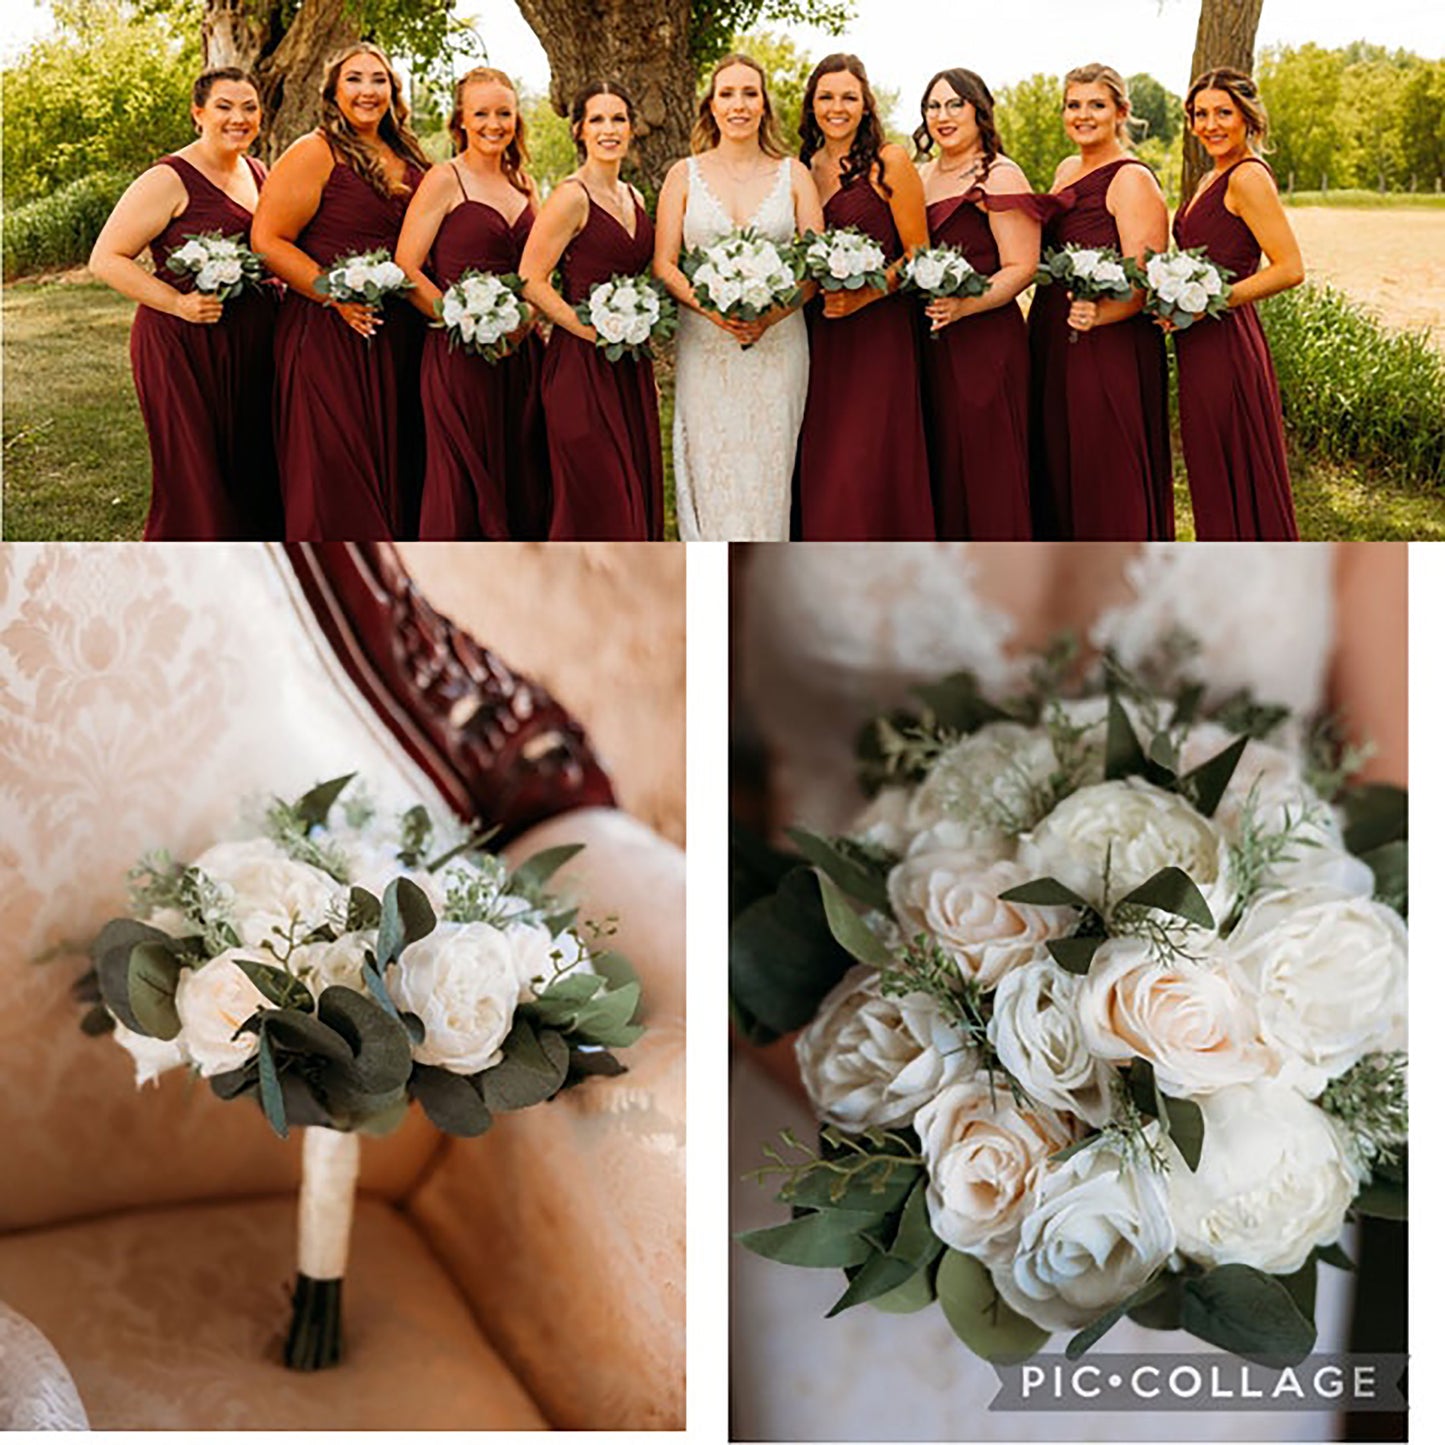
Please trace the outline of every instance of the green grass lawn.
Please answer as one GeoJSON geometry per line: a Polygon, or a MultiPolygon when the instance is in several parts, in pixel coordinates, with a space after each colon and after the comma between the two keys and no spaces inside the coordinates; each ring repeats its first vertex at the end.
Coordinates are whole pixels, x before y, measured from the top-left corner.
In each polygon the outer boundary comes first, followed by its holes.
{"type": "Polygon", "coordinates": [[[1432,209],[1445,209],[1445,194],[1430,192],[1380,192],[1372,190],[1344,189],[1330,192],[1310,191],[1282,192],[1282,198],[1286,205],[1317,207],[1322,206],[1351,209],[1385,209],[1402,207],[1432,209]]]}
{"type": "MultiPolygon", "coordinates": [[[[51,280],[10,284],[4,290],[4,536],[8,539],[135,539],[140,537],[148,504],[150,462],[130,376],[126,342],[133,306],[97,283],[51,280]]],[[[1295,453],[1290,459],[1301,532],[1307,539],[1445,539],[1445,493],[1385,484],[1360,471],[1295,453]]],[[[1176,484],[1180,537],[1193,536],[1187,491],[1176,449],[1176,484]]],[[[671,439],[671,371],[664,361],[658,368],[663,387],[662,423],[665,455],[671,439]]],[[[676,536],[670,466],[667,489],[667,535],[676,536]]]]}

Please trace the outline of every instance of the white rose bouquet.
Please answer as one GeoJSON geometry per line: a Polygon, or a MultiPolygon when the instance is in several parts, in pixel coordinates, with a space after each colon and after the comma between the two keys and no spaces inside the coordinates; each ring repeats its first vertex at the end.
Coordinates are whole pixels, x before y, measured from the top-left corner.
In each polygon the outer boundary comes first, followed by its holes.
{"type": "MultiPolygon", "coordinates": [[[[1133,294],[1134,286],[1121,255],[1110,247],[1083,247],[1071,243],[1044,253],[1035,280],[1038,286],[1061,284],[1074,299],[1083,301],[1126,300],[1133,294]]],[[[1069,344],[1076,344],[1079,337],[1078,331],[1070,330],[1069,344]]]]}
{"type": "Polygon", "coordinates": [[[188,864],[153,854],[132,871],[132,913],[105,924],[90,949],[95,968],[76,989],[92,1005],[82,1024],[89,1033],[110,1032],[134,1059],[138,1086],[181,1066],[206,1079],[220,1099],[253,1098],[278,1136],[304,1129],[298,1266],[285,1363],[302,1371],[335,1365],[341,1354],[340,1306],[361,1134],[385,1134],[400,1125],[413,1099],[442,1132],[469,1138],[489,1130],[496,1115],[538,1104],[591,1076],[625,1072],[612,1050],[635,1042],[640,989],[625,961],[586,942],[572,911],[545,890],[549,879],[579,847],[541,851],[514,871],[480,845],[486,840],[437,824],[420,804],[394,819],[379,816],[348,775],[319,785],[291,804],[275,800],[250,836],[214,845],[188,864]]]}
{"type": "Polygon", "coordinates": [[[883,250],[875,239],[855,227],[829,228],[822,233],[808,232],[797,242],[796,249],[797,261],[804,275],[816,281],[824,291],[859,290],[866,287],[885,292],[888,286],[887,263],[883,250]]]}
{"type": "Polygon", "coordinates": [[[676,304],[656,280],[647,275],[627,276],[617,275],[592,287],[586,300],[577,304],[576,312],[583,324],[592,326],[598,332],[596,344],[609,362],[625,357],[650,357],[652,343],[670,336],[676,327],[676,304]]]}
{"type": "MultiPolygon", "coordinates": [[[[956,247],[941,245],[918,250],[902,265],[903,288],[918,291],[927,301],[951,297],[975,297],[985,294],[991,283],[990,279],[975,270],[961,251],[956,247]]],[[[936,341],[943,335],[941,330],[929,330],[930,339],[936,341]]]]}
{"type": "Polygon", "coordinates": [[[381,249],[339,258],[312,283],[315,292],[339,303],[360,303],[378,307],[390,297],[411,288],[412,284],[387,250],[381,249]]]}
{"type": "Polygon", "coordinates": [[[493,364],[509,353],[508,339],[527,319],[530,309],[521,298],[523,283],[517,274],[504,275],[468,269],[444,292],[438,305],[440,319],[434,324],[447,331],[448,343],[493,364]]]}
{"type": "Polygon", "coordinates": [[[800,299],[800,283],[789,247],[781,247],[750,228],[734,232],[709,246],[692,249],[682,255],[678,264],[688,279],[701,306],[725,318],[753,321],[776,307],[794,307],[800,299]]]}
{"type": "Polygon", "coordinates": [[[1197,320],[1221,316],[1228,308],[1229,283],[1234,274],[1210,260],[1202,247],[1182,251],[1172,248],[1165,252],[1146,251],[1143,266],[1131,258],[1124,263],[1129,278],[1144,294],[1144,310],[1169,322],[1178,330],[1186,329],[1197,320]]]}
{"type": "Polygon", "coordinates": [[[919,689],[923,711],[878,719],[862,740],[863,781],[877,796],[847,836],[790,831],[801,859],[741,839],[735,851],[731,983],[737,1024],[760,1042],[801,1027],[795,1052],[822,1131],[816,1148],[787,1135],[758,1174],[779,1177],[792,1220],[742,1236],[745,1246],[781,1263],[845,1269],[848,1283],[833,1312],[866,1302],[897,1312],[939,1304],[956,1332],[981,1357],[1015,1363],[1042,1348],[1052,1331],[1073,1331],[1069,1354],[1082,1354],[1124,1315],[1152,1328],[1179,1328],[1247,1358],[1295,1363],[1314,1346],[1314,1275],[1320,1263],[1350,1268],[1339,1241],[1352,1213],[1404,1217],[1405,1141],[1405,796],[1394,788],[1345,786],[1358,758],[1302,747],[1297,720],[1238,696],[1209,709],[1201,686],[1152,693],[1108,659],[1106,695],[1066,701],[1048,681],[998,707],[965,674],[919,689]]]}
{"type": "Polygon", "coordinates": [[[266,271],[261,257],[250,249],[236,236],[227,236],[217,231],[187,235],[182,245],[171,252],[166,261],[167,269],[176,274],[194,276],[196,291],[213,296],[224,302],[240,295],[247,286],[262,286],[266,280],[266,271]]]}

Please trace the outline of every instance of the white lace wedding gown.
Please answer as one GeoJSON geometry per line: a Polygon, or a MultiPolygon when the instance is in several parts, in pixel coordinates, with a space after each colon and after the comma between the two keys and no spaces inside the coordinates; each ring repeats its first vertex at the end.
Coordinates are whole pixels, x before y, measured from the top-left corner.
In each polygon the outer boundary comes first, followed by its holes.
{"type": "MultiPolygon", "coordinates": [[[[792,475],[807,388],[809,344],[801,311],[772,326],[756,344],[745,350],[707,318],[685,309],[680,316],[677,344],[673,453],[679,532],[684,540],[788,540],[792,475]]],[[[696,157],[688,158],[688,191],[682,238],[687,249],[713,244],[738,228],[706,183],[696,157]]],[[[780,162],[773,187],[746,225],[779,244],[793,241],[796,227],[789,162],[780,162]]]]}
{"type": "MultiPolygon", "coordinates": [[[[852,781],[852,746],[858,727],[876,712],[905,702],[909,684],[959,669],[972,669],[990,696],[1002,697],[1025,683],[1028,660],[1013,643],[1017,622],[982,597],[969,547],[950,544],[885,545],[874,543],[755,548],[746,571],[741,687],[769,753],[785,818],[821,830],[842,830],[863,802],[852,781]]],[[[883,1315],[864,1306],[824,1320],[841,1287],[838,1271],[785,1268],[734,1246],[731,1262],[733,1439],[987,1440],[1333,1439],[1337,1422],[1327,1413],[989,1413],[998,1378],[957,1340],[936,1307],[909,1316],[883,1315]]],[[[1246,686],[1262,699],[1309,711],[1322,705],[1333,636],[1331,549],[1325,544],[1247,545],[1152,545],[1125,565],[1129,600],[1077,625],[1094,649],[1111,647],[1132,667],[1155,657],[1182,627],[1201,644],[1190,669],[1220,698],[1246,686]]],[[[732,1223],[735,1231],[781,1222],[785,1215],[768,1190],[740,1176],[761,1162],[761,1145],[789,1125],[804,1139],[817,1128],[801,1105],[745,1062],[734,1070],[732,1101],[732,1223]]],[[[1333,1268],[1319,1270],[1318,1350],[1343,1349],[1348,1307],[1348,1277],[1333,1268]]],[[[1107,1352],[1205,1351],[1192,1337],[1145,1330],[1124,1321],[1102,1343],[1107,1352]]]]}

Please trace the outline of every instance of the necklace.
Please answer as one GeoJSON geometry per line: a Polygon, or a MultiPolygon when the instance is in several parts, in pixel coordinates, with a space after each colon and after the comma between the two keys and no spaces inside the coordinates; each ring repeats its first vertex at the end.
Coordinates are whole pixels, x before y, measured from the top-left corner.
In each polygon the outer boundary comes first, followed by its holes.
{"type": "Polygon", "coordinates": [[[941,156],[937,163],[937,168],[940,174],[951,175],[963,175],[978,170],[985,159],[981,153],[968,158],[957,166],[952,167],[945,165],[941,156]]]}

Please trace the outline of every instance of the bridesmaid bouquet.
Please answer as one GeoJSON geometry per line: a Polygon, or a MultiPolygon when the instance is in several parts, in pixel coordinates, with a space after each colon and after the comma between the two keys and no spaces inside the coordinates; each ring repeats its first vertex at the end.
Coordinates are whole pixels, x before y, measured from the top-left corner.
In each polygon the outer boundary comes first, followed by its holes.
{"type": "MultiPolygon", "coordinates": [[[[905,261],[902,270],[903,287],[919,292],[928,300],[952,297],[974,297],[983,295],[989,288],[991,280],[974,269],[961,250],[955,247],[945,245],[919,249],[905,261]]],[[[938,330],[930,330],[930,340],[937,341],[943,333],[938,330]]]]}
{"type": "Polygon", "coordinates": [[[433,324],[445,330],[450,344],[493,364],[509,353],[508,338],[525,322],[530,310],[521,299],[523,283],[517,274],[504,275],[468,269],[443,293],[439,303],[439,320],[433,324]]]}
{"type": "Polygon", "coordinates": [[[700,305],[727,319],[753,321],[777,307],[794,307],[800,299],[800,285],[788,247],[781,247],[748,227],[707,246],[688,250],[678,263],[691,284],[700,305]]]}
{"type": "MultiPolygon", "coordinates": [[[[1088,248],[1069,244],[1045,253],[1035,279],[1038,286],[1056,283],[1063,285],[1075,300],[1126,300],[1133,294],[1134,284],[1119,253],[1111,248],[1088,248]]],[[[1077,344],[1079,333],[1071,329],[1069,339],[1071,344],[1077,344]]]]}
{"type": "Polygon", "coordinates": [[[411,288],[412,284],[384,247],[373,251],[339,258],[312,284],[315,292],[339,303],[360,303],[372,306],[380,306],[388,297],[411,288]]]}
{"type": "Polygon", "coordinates": [[[1209,259],[1203,247],[1181,251],[1172,248],[1166,252],[1146,251],[1143,266],[1131,259],[1125,261],[1125,269],[1132,283],[1144,292],[1144,311],[1170,322],[1176,330],[1186,329],[1200,318],[1221,316],[1228,308],[1229,283],[1234,273],[1209,259]]]}
{"type": "Polygon", "coordinates": [[[592,1075],[625,1072],[610,1050],[635,1042],[640,988],[623,959],[592,950],[576,927],[576,915],[545,890],[550,877],[579,847],[546,849],[512,872],[474,836],[447,837],[420,804],[393,818],[380,817],[346,776],[319,785],[292,803],[276,800],[242,841],[217,843],[188,864],[152,854],[132,870],[132,913],[106,923],[90,949],[95,968],[76,989],[92,1006],[82,1025],[91,1034],[110,1032],[134,1059],[138,1085],[181,1065],[206,1079],[221,1099],[253,1098],[278,1136],[300,1127],[304,1135],[297,1280],[285,1360],[292,1369],[324,1369],[340,1359],[340,1302],[362,1133],[383,1135],[399,1126],[412,1099],[443,1132],[468,1138],[486,1132],[495,1115],[537,1104],[592,1075]]]}
{"type": "Polygon", "coordinates": [[[631,276],[615,275],[608,280],[594,284],[586,300],[576,306],[577,315],[584,325],[592,325],[598,333],[596,344],[609,362],[625,357],[651,357],[651,342],[671,336],[676,324],[676,305],[654,278],[645,275],[631,276]]]}
{"type": "Polygon", "coordinates": [[[1107,696],[1064,702],[1047,682],[998,708],[966,673],[918,689],[922,710],[879,718],[862,740],[863,777],[875,800],[845,837],[791,831],[801,859],[743,847],[735,859],[731,978],[737,1020],[759,1041],[803,1025],[796,1056],[822,1130],[816,1148],[787,1135],[759,1176],[779,1176],[790,1222],[742,1236],[744,1246],[778,1262],[846,1271],[833,1314],[866,1301],[899,1313],[938,1303],[962,1342],[985,1359],[1016,1364],[1042,1348],[1053,1330],[1073,1331],[1067,1355],[1082,1355],[1125,1315],[1148,1328],[1181,1329],[1246,1359],[1296,1363],[1313,1348],[1316,1268],[1352,1268],[1339,1242],[1351,1215],[1405,1216],[1405,798],[1397,789],[1344,784],[1359,756],[1304,751],[1285,712],[1235,697],[1211,710],[1197,685],[1155,696],[1111,663],[1107,696]]]}
{"type": "Polygon", "coordinates": [[[187,235],[182,245],[171,252],[166,261],[167,269],[179,275],[189,275],[195,277],[195,289],[202,294],[213,295],[223,302],[240,295],[247,286],[262,286],[266,280],[266,271],[261,256],[249,249],[237,236],[226,236],[217,231],[187,235]]]}
{"type": "Polygon", "coordinates": [[[798,242],[795,249],[804,275],[816,281],[824,291],[857,290],[867,287],[885,292],[888,287],[886,258],[880,245],[870,236],[855,227],[829,228],[823,233],[807,232],[798,242]]]}

